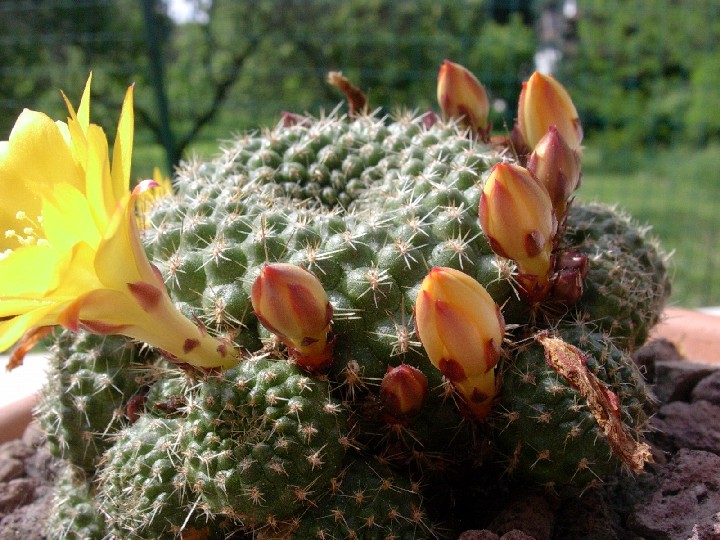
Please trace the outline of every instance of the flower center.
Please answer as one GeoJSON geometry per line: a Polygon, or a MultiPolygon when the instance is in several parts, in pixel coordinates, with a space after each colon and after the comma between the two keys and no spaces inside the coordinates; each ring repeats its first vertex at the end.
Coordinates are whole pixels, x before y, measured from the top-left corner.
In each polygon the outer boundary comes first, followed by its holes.
{"type": "MultiPolygon", "coordinates": [[[[6,239],[14,238],[20,246],[45,245],[49,245],[47,240],[37,232],[42,230],[42,216],[37,216],[35,220],[31,218],[23,211],[18,211],[15,216],[19,226],[18,230],[14,229],[9,229],[5,231],[4,235],[6,239]]],[[[10,247],[0,254],[0,259],[9,255],[13,250],[10,247]]]]}

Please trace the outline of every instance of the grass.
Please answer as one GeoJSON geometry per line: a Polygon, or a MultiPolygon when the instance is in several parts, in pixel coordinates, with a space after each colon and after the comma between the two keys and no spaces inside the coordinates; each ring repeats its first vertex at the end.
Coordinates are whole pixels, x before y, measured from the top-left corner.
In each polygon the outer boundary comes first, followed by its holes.
{"type": "MultiPolygon", "coordinates": [[[[671,267],[673,282],[672,304],[687,307],[711,306],[720,305],[720,270],[720,148],[720,143],[703,148],[675,148],[634,154],[625,161],[623,156],[613,155],[608,157],[599,140],[589,140],[583,157],[584,181],[577,194],[579,200],[604,202],[617,205],[626,210],[641,224],[650,226],[666,251],[672,252],[671,267]]],[[[135,168],[137,177],[151,177],[153,165],[160,165],[164,170],[164,155],[159,145],[141,144],[135,148],[135,168]]],[[[202,141],[190,148],[189,154],[207,159],[217,153],[218,143],[202,141]]]]}
{"type": "Polygon", "coordinates": [[[720,145],[712,145],[703,149],[675,148],[644,154],[636,166],[625,172],[609,172],[603,166],[603,154],[590,144],[583,158],[584,180],[577,196],[581,201],[597,200],[618,205],[625,209],[641,223],[650,225],[666,251],[673,252],[671,263],[673,282],[672,304],[687,307],[720,305],[720,263],[720,209],[717,202],[720,198],[720,145]]]}

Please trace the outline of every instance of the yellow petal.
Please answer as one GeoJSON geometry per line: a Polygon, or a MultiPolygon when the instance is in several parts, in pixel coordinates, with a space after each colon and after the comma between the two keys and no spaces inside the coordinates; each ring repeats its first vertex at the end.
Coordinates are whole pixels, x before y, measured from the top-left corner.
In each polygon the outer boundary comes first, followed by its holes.
{"type": "Polygon", "coordinates": [[[96,274],[93,266],[96,253],[94,249],[85,242],[79,242],[61,259],[57,263],[55,268],[58,280],[57,286],[46,293],[45,297],[64,302],[68,298],[74,298],[86,294],[90,291],[102,288],[103,284],[96,274]]]}
{"type": "Polygon", "coordinates": [[[92,84],[92,73],[90,73],[83,92],[77,114],[75,111],[70,101],[63,92],[62,95],[67,107],[70,118],[73,122],[77,122],[83,133],[86,133],[89,126],[90,110],[91,82],[92,84]]]}
{"type": "Polygon", "coordinates": [[[0,265],[0,317],[19,313],[18,308],[8,306],[18,306],[19,298],[25,296],[29,297],[42,298],[47,291],[55,287],[57,283],[58,252],[47,247],[41,246],[28,246],[14,251],[3,259],[0,265]],[[7,299],[11,298],[12,302],[6,303],[7,299]]]}
{"type": "Polygon", "coordinates": [[[129,189],[129,184],[132,154],[134,123],[133,98],[133,87],[129,86],[124,99],[113,150],[112,173],[112,185],[114,192],[114,199],[119,200],[129,189]]]}
{"type": "Polygon", "coordinates": [[[116,208],[117,200],[113,191],[108,156],[108,144],[104,133],[99,126],[93,124],[88,127],[87,136],[88,145],[87,152],[87,160],[85,170],[86,183],[85,190],[88,205],[98,230],[104,230],[116,208]]]}
{"type": "Polygon", "coordinates": [[[51,194],[47,196],[44,202],[42,211],[45,236],[54,249],[61,251],[67,251],[82,240],[92,246],[98,245],[101,238],[90,209],[86,199],[82,192],[72,186],[65,184],[55,185],[51,194]]]}
{"type": "Polygon", "coordinates": [[[134,210],[134,206],[138,198],[152,181],[145,181],[135,188],[132,194],[127,194],[118,202],[117,209],[110,222],[104,236],[97,249],[97,254],[94,264],[95,272],[106,287],[122,290],[129,283],[143,281],[155,284],[164,289],[164,284],[150,265],[143,247],[138,230],[134,210]]]}
{"type": "MultiPolygon", "coordinates": [[[[66,183],[80,188],[81,178],[71,152],[61,132],[53,121],[43,113],[25,110],[18,118],[8,140],[0,154],[0,222],[5,227],[15,222],[15,216],[20,209],[29,217],[35,219],[40,215],[41,205],[41,194],[51,190],[55,183],[66,183]]],[[[6,228],[0,232],[4,236],[6,228]]]]}
{"type": "Polygon", "coordinates": [[[0,351],[5,351],[14,345],[25,333],[29,328],[33,328],[41,326],[54,325],[55,315],[58,306],[52,302],[48,304],[40,305],[31,311],[7,320],[0,321],[0,351]]]}
{"type": "Polygon", "coordinates": [[[81,98],[80,105],[78,109],[78,120],[82,126],[86,129],[89,127],[90,111],[90,98],[91,92],[92,72],[88,78],[81,98]]]}

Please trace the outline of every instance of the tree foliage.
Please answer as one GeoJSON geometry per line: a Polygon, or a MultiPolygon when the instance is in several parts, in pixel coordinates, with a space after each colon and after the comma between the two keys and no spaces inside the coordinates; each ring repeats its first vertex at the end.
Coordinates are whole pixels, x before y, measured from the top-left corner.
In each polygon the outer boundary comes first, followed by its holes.
{"type": "Polygon", "coordinates": [[[58,92],[65,89],[72,101],[76,102],[90,71],[94,72],[95,106],[93,113],[105,125],[115,117],[122,95],[115,87],[126,87],[134,81],[142,81],[146,65],[141,19],[136,0],[86,0],[75,2],[67,0],[1,0],[0,5],[0,93],[0,129],[4,138],[24,106],[39,109],[61,118],[66,114],[58,92]]]}
{"type": "Polygon", "coordinates": [[[174,50],[186,52],[171,64],[170,84],[181,79],[180,73],[191,73],[189,84],[179,85],[171,101],[180,109],[187,110],[212,103],[213,82],[227,80],[229,75],[237,73],[237,80],[227,95],[227,105],[219,113],[219,127],[233,124],[238,128],[261,125],[276,121],[279,112],[288,109],[298,112],[332,109],[341,99],[341,95],[325,83],[328,70],[339,70],[368,94],[371,105],[390,111],[399,106],[426,108],[434,106],[435,79],[442,60],[447,57],[465,64],[477,73],[490,90],[512,99],[519,93],[521,76],[531,65],[535,39],[531,28],[525,27],[517,16],[504,26],[490,19],[484,0],[441,1],[433,0],[368,0],[351,2],[280,0],[260,0],[253,2],[215,0],[205,9],[207,23],[186,25],[176,28],[174,50]]]}
{"type": "MultiPolygon", "coordinates": [[[[390,112],[398,107],[435,108],[435,79],[444,57],[465,64],[479,76],[492,94],[514,103],[520,89],[520,80],[531,70],[535,38],[531,27],[526,26],[519,16],[510,16],[501,23],[496,22],[486,0],[356,0],[344,3],[333,0],[195,0],[198,21],[175,25],[167,16],[164,2],[155,0],[151,20],[144,19],[140,0],[37,0],[0,3],[3,14],[0,30],[8,46],[1,51],[0,86],[7,104],[1,113],[1,129],[7,133],[22,103],[63,116],[56,90],[79,91],[89,70],[93,69],[98,118],[108,127],[101,107],[105,99],[120,100],[123,88],[135,81],[139,139],[161,141],[163,128],[153,87],[153,75],[147,53],[147,29],[161,44],[163,75],[177,157],[198,137],[215,138],[243,129],[272,124],[283,110],[317,113],[334,108],[343,97],[324,81],[329,70],[340,70],[368,94],[371,105],[390,112]]],[[[506,119],[496,115],[496,125],[512,119],[512,105],[505,110],[506,119]]]]}
{"type": "Polygon", "coordinates": [[[720,7],[715,0],[579,0],[580,17],[576,44],[568,50],[562,63],[560,76],[570,87],[587,131],[606,133],[610,152],[687,141],[705,144],[709,139],[720,137],[720,116],[711,112],[720,110],[720,95],[717,84],[720,70],[720,7]]]}

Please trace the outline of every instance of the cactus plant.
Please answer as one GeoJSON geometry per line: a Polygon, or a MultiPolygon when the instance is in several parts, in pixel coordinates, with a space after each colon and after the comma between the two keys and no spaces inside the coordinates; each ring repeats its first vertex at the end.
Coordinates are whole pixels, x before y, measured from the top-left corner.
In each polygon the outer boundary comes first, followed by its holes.
{"type": "MultiPolygon", "coordinates": [[[[163,307],[176,336],[165,336],[156,326],[147,338],[160,354],[142,357],[125,338],[62,335],[53,351],[56,366],[41,407],[41,416],[58,455],[84,469],[94,485],[95,510],[105,518],[107,536],[145,538],[244,534],[292,538],[416,538],[442,536],[463,519],[433,510],[434,492],[457,496],[472,478],[489,478],[487,471],[544,485],[573,484],[584,488],[623,468],[639,472],[651,454],[642,439],[650,397],[629,357],[658,319],[669,290],[665,257],[648,231],[614,208],[570,200],[579,183],[582,130],[567,92],[552,78],[533,76],[522,91],[519,125],[510,138],[490,138],[485,89],[459,65],[444,63],[438,92],[445,117],[404,113],[388,119],[367,113],[364,97],[337,73],[332,78],[350,99],[350,115],[335,113],[318,118],[288,114],[272,129],[236,137],[211,160],[186,162],[174,176],[175,192],[147,201],[140,219],[143,246],[155,274],[127,284],[134,308],[148,314],[167,291],[173,307],[163,307]],[[89,399],[104,403],[91,414],[77,414],[89,399]],[[129,366],[142,360],[145,371],[129,366]]],[[[116,327],[62,310],[57,323],[142,339],[146,334],[130,321],[116,327]]]]}

